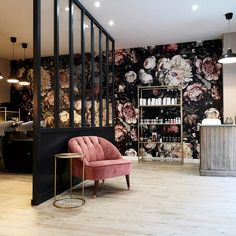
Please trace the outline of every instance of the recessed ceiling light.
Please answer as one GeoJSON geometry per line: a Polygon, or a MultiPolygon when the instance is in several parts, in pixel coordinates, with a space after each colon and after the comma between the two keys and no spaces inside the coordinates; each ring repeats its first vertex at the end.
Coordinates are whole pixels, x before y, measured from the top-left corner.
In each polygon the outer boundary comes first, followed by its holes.
{"type": "Polygon", "coordinates": [[[194,4],[192,7],[192,10],[195,11],[198,9],[198,5],[194,4]]]}
{"type": "Polygon", "coordinates": [[[107,23],[111,26],[115,25],[114,24],[114,21],[112,20],[111,20],[107,23]]]}
{"type": "Polygon", "coordinates": [[[69,7],[65,7],[65,11],[69,11],[69,7]]]}
{"type": "Polygon", "coordinates": [[[95,3],[94,1],[94,6],[98,8],[100,7],[100,3],[101,2],[97,1],[95,3]]]}

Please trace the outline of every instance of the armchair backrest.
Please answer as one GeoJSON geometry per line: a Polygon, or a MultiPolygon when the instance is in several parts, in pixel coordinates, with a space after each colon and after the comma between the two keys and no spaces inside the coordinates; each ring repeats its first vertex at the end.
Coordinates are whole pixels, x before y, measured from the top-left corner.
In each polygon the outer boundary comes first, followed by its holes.
{"type": "Polygon", "coordinates": [[[69,152],[73,152],[82,153],[86,155],[85,157],[86,161],[90,162],[92,161],[96,161],[108,159],[118,159],[122,158],[121,154],[115,146],[107,140],[103,138],[95,136],[81,136],[79,137],[75,137],[70,139],[68,143],[69,152]]]}

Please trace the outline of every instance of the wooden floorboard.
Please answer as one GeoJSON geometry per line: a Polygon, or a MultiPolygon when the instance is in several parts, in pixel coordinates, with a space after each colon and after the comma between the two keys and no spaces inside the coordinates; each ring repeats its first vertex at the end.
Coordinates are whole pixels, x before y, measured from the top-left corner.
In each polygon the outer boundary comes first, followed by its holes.
{"type": "MultiPolygon", "coordinates": [[[[161,236],[172,235],[190,236],[195,235],[203,236],[236,235],[236,177],[219,177],[199,176],[199,164],[193,164],[151,163],[138,163],[134,160],[131,178],[131,190],[126,190],[125,176],[106,180],[104,185],[100,183],[96,199],[92,198],[92,182],[86,180],[85,185],[86,204],[81,208],[68,210],[55,208],[50,200],[38,206],[30,206],[31,197],[32,177],[29,175],[0,173],[0,236],[7,236],[40,236],[62,236],[66,235],[97,236],[103,235],[120,236],[155,235],[161,236]]],[[[80,195],[80,187],[75,190],[75,194],[80,195]]]]}

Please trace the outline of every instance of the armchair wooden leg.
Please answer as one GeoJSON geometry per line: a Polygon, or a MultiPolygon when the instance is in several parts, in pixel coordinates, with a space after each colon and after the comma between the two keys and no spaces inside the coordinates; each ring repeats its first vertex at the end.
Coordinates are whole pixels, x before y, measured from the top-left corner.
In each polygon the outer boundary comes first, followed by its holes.
{"type": "Polygon", "coordinates": [[[128,189],[129,191],[130,187],[130,180],[129,175],[124,176],[126,177],[126,181],[128,189]]]}
{"type": "Polygon", "coordinates": [[[94,189],[93,198],[96,198],[96,193],[99,183],[99,181],[97,180],[95,180],[94,185],[94,189]]]}

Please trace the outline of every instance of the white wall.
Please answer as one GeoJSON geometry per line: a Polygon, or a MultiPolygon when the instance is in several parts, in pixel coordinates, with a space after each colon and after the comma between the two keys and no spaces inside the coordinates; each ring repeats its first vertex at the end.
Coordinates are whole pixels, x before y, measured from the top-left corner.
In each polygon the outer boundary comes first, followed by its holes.
{"type": "MultiPolygon", "coordinates": [[[[224,119],[229,116],[233,118],[234,120],[236,117],[236,63],[232,63],[234,64],[223,65],[223,85],[224,91],[223,89],[224,99],[224,119]]],[[[233,52],[236,53],[236,33],[234,32],[235,33],[231,33],[230,39],[231,43],[230,44],[233,52]]],[[[228,35],[230,34],[224,34],[223,37],[223,48],[224,54],[227,50],[228,48],[228,35]]]]}
{"type": "Polygon", "coordinates": [[[7,79],[10,74],[10,61],[6,59],[2,58],[0,58],[0,71],[4,77],[4,78],[0,80],[0,103],[10,102],[10,85],[7,81],[7,79]]]}

